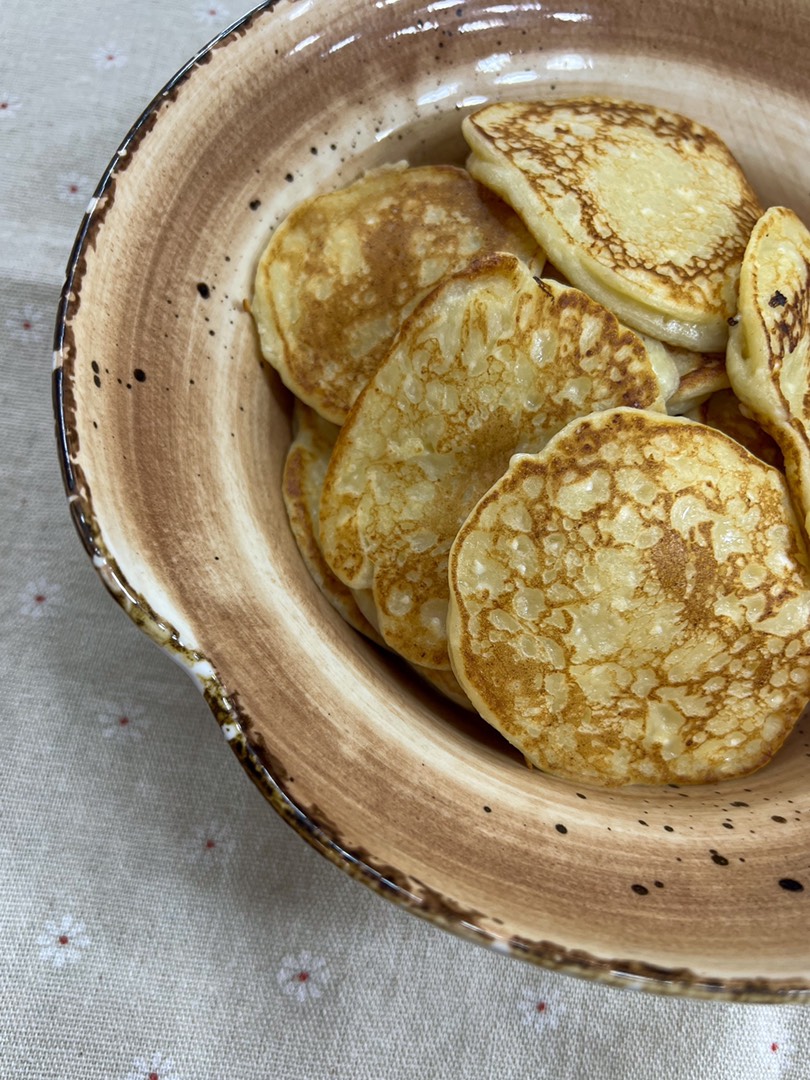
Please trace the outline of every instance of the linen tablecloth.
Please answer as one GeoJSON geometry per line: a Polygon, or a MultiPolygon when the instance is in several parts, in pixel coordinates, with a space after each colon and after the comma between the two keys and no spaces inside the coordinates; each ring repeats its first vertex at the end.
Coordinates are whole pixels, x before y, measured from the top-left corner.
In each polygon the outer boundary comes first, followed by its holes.
{"type": "Polygon", "coordinates": [[[455,1078],[702,1078],[724,1080],[810,1077],[810,1010],[798,1007],[732,1005],[669,999],[612,989],[539,970],[455,939],[378,898],[319,857],[273,813],[245,775],[189,678],[133,627],[105,592],[72,529],[58,469],[50,393],[52,328],[65,263],[91,191],[120,139],[152,95],[191,54],[246,10],[234,0],[103,0],[3,0],[0,4],[0,401],[1,678],[0,831],[0,1077],[18,1080],[189,1080],[455,1078]]]}

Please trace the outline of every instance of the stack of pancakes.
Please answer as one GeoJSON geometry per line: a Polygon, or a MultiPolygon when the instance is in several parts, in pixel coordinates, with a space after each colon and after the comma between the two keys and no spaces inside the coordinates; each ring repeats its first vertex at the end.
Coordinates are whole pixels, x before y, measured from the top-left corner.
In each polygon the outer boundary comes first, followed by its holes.
{"type": "Polygon", "coordinates": [[[252,305],[264,356],[296,396],[295,433],[284,473],[284,494],[295,539],[318,586],[351,626],[400,655],[438,690],[484,717],[541,771],[605,785],[713,782],[756,770],[776,753],[810,697],[810,387],[810,232],[784,207],[763,211],[735,159],[715,133],[685,118],[646,104],[591,99],[493,104],[463,121],[471,154],[466,168],[388,166],[298,206],[274,233],[260,261],[252,305]]]}

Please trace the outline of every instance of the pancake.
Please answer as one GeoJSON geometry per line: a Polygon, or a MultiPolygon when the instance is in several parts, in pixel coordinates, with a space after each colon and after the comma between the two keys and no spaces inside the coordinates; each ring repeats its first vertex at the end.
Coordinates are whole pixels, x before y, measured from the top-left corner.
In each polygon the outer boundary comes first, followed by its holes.
{"type": "Polygon", "coordinates": [[[704,354],[672,346],[641,334],[661,384],[667,411],[670,415],[683,415],[698,406],[712,394],[728,387],[729,383],[724,354],[704,354]]]}
{"type": "Polygon", "coordinates": [[[372,170],[347,188],[307,200],[295,208],[274,233],[263,254],[256,273],[251,309],[258,329],[262,353],[290,389],[325,418],[339,425],[388,349],[403,319],[441,278],[461,269],[482,253],[504,249],[542,267],[543,257],[517,217],[502,201],[473,181],[464,170],[450,166],[427,166],[410,169],[404,163],[372,170]]]}
{"type": "Polygon", "coordinates": [[[294,437],[288,452],[282,478],[282,492],[292,532],[306,567],[322,594],[348,624],[375,642],[382,644],[380,636],[372,624],[365,618],[352,593],[334,574],[324,559],[319,544],[319,506],[324,477],[339,429],[319,416],[302,402],[296,400],[294,408],[294,437]]]}
{"type": "Polygon", "coordinates": [[[325,558],[339,578],[352,589],[372,589],[382,637],[399,655],[420,666],[448,670],[445,619],[448,599],[447,556],[454,536],[476,501],[504,471],[513,453],[537,449],[576,416],[620,405],[663,410],[663,400],[646,351],[638,336],[620,326],[612,314],[577,290],[534,279],[524,264],[509,254],[490,255],[441,284],[406,321],[393,347],[354,406],[338,438],[324,484],[320,515],[321,541],[325,558]]]}
{"type": "Polygon", "coordinates": [[[728,334],[727,319],[736,311],[736,289],[741,260],[749,234],[762,209],[733,156],[714,132],[684,117],[649,105],[598,98],[582,98],[562,101],[491,104],[463,121],[463,133],[473,153],[467,164],[470,173],[513,206],[553,262],[573,284],[604,304],[625,324],[658,339],[699,352],[724,351],[728,334]]]}
{"type": "MultiPolygon", "coordinates": [[[[332,572],[320,551],[318,531],[319,502],[326,470],[339,429],[321,418],[305,404],[296,400],[294,408],[295,435],[286,459],[282,485],[283,494],[293,534],[307,569],[323,595],[348,624],[376,643],[385,646],[379,634],[373,600],[370,591],[350,591],[332,572]]],[[[464,708],[473,712],[473,708],[451,671],[436,671],[412,665],[414,672],[445,697],[464,708]]]]}
{"type": "Polygon", "coordinates": [[[477,710],[539,768],[562,777],[604,785],[710,783],[752,772],[770,759],[790,731],[810,695],[810,573],[807,550],[782,477],[724,434],[687,420],[619,408],[573,422],[536,455],[516,455],[506,473],[478,503],[459,532],[450,554],[449,645],[454,671],[477,710]]]}
{"type": "Polygon", "coordinates": [[[427,668],[411,664],[411,669],[434,689],[451,701],[468,711],[475,712],[474,707],[458,682],[452,670],[441,670],[427,668]]]}
{"type": "Polygon", "coordinates": [[[764,214],[753,231],[744,258],[740,282],[738,317],[731,333],[726,363],[733,390],[752,417],[772,436],[782,451],[788,484],[801,515],[806,533],[810,534],[810,233],[792,210],[774,206],[764,214]]]}
{"type": "Polygon", "coordinates": [[[735,394],[729,388],[713,394],[699,405],[682,415],[721,431],[733,438],[762,461],[784,472],[784,463],[782,454],[777,444],[756,421],[747,416],[735,394]]]}

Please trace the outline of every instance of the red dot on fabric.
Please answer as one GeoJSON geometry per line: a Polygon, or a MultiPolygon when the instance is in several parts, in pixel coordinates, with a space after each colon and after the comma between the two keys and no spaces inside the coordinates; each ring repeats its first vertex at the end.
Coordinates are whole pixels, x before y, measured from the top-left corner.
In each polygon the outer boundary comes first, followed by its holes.
{"type": "Polygon", "coordinates": [[[1,102],[0,103],[0,109],[4,110],[8,108],[8,103],[7,101],[3,101],[1,102]]]}
{"type": "Polygon", "coordinates": [[[159,1075],[155,1072],[150,1072],[148,1076],[147,1080],[159,1080],[159,1075]]]}
{"type": "Polygon", "coordinates": [[[305,983],[309,978],[309,973],[306,971],[302,971],[298,973],[297,978],[301,983],[305,983]]]}
{"type": "Polygon", "coordinates": [[[46,597],[42,594],[39,594],[35,595],[34,599],[36,603],[43,603],[46,599],[46,597]]]}
{"type": "Polygon", "coordinates": [[[74,184],[70,184],[69,187],[69,192],[73,194],[79,193],[78,192],[78,185],[74,184]]]}
{"type": "Polygon", "coordinates": [[[543,1013],[546,1009],[546,1002],[541,1001],[536,1004],[536,1011],[539,1013],[543,1013]]]}
{"type": "Polygon", "coordinates": [[[24,320],[22,323],[22,328],[27,331],[31,330],[32,328],[32,323],[28,320],[24,320]]]}
{"type": "Polygon", "coordinates": [[[771,1045],[771,1051],[774,1052],[774,1053],[778,1051],[779,1047],[777,1043],[773,1042],[771,1045]]]}
{"type": "Polygon", "coordinates": [[[206,849],[212,849],[216,847],[216,842],[212,839],[207,839],[205,843],[206,849]]]}
{"type": "Polygon", "coordinates": [[[124,726],[128,725],[130,721],[128,717],[126,716],[122,716],[119,720],[119,724],[120,726],[124,726]]]}
{"type": "Polygon", "coordinates": [[[68,935],[63,934],[58,937],[58,943],[63,946],[67,944],[69,941],[68,935]]]}

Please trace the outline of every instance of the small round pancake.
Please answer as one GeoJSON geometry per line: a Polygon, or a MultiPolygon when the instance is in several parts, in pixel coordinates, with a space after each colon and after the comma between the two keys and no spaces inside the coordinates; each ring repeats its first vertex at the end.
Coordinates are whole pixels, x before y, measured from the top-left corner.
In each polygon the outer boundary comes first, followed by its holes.
{"type": "Polygon", "coordinates": [[[538,767],[556,775],[600,785],[709,783],[749,773],[766,763],[784,741],[810,695],[810,570],[804,541],[782,477],[724,434],[687,420],[619,408],[573,422],[536,455],[516,455],[504,477],[480,500],[459,532],[450,555],[449,649],[456,676],[479,712],[538,767]]]}
{"type": "Polygon", "coordinates": [[[713,394],[699,405],[682,414],[693,420],[721,431],[733,438],[762,461],[784,472],[784,462],[782,454],[777,444],[758,423],[743,412],[741,404],[732,390],[726,389],[713,394]]]}
{"type": "Polygon", "coordinates": [[[772,207],[764,214],[753,231],[744,259],[740,281],[738,318],[731,332],[727,356],[727,366],[733,390],[752,417],[775,439],[783,454],[787,480],[803,519],[806,532],[810,535],[810,233],[794,212],[783,207],[772,207]]]}
{"type": "Polygon", "coordinates": [[[683,415],[698,406],[712,394],[729,386],[724,354],[704,354],[672,346],[645,335],[641,335],[661,383],[667,411],[671,415],[683,415]]]}
{"type": "MultiPolygon", "coordinates": [[[[461,688],[452,670],[442,670],[427,668],[410,662],[409,667],[423,680],[429,684],[441,694],[468,711],[475,711],[471,703],[461,688]]],[[[358,606],[364,616],[379,635],[379,619],[371,590],[363,589],[351,590],[358,606]]]]}
{"type": "Polygon", "coordinates": [[[637,335],[621,327],[611,313],[577,290],[534,279],[524,264],[510,254],[489,255],[443,283],[410,315],[390,352],[355,405],[338,437],[324,484],[320,516],[323,554],[336,574],[352,589],[372,589],[382,636],[391,647],[411,663],[448,670],[445,621],[448,598],[447,555],[457,531],[475,502],[504,471],[513,453],[537,449],[576,416],[621,405],[664,410],[660,390],[645,349],[637,335]]]}
{"type": "MultiPolygon", "coordinates": [[[[387,648],[378,631],[376,612],[370,590],[350,590],[334,575],[324,559],[319,545],[318,526],[319,505],[323,483],[329,460],[339,429],[321,418],[305,404],[296,400],[294,408],[294,424],[295,434],[286,459],[282,485],[283,494],[293,534],[307,569],[323,595],[348,624],[376,643],[387,648]]],[[[459,685],[452,671],[439,671],[411,665],[415,673],[445,697],[469,711],[475,710],[459,685]]]]}
{"type": "Polygon", "coordinates": [[[762,209],[732,154],[714,132],[684,117],[649,105],[598,98],[582,98],[551,102],[500,103],[487,106],[462,122],[464,135],[473,153],[467,165],[470,173],[513,205],[553,262],[573,284],[604,304],[625,324],[664,341],[701,352],[724,351],[728,335],[727,318],[734,313],[740,263],[750,232],[762,209]]]}
{"type": "Polygon", "coordinates": [[[312,578],[325,598],[352,627],[379,644],[383,644],[378,632],[362,613],[351,591],[333,573],[322,555],[319,540],[319,507],[324,478],[339,429],[319,416],[302,402],[295,400],[293,421],[295,434],[286,458],[282,481],[282,492],[292,532],[304,562],[312,578]]]}
{"type": "Polygon", "coordinates": [[[297,206],[275,231],[263,254],[256,273],[251,310],[257,325],[263,356],[293,392],[326,419],[342,425],[349,409],[390,346],[404,318],[440,279],[467,266],[479,254],[500,250],[543,264],[538,248],[511,209],[461,169],[446,165],[410,168],[403,163],[371,171],[345,189],[310,199],[297,206]]]}

